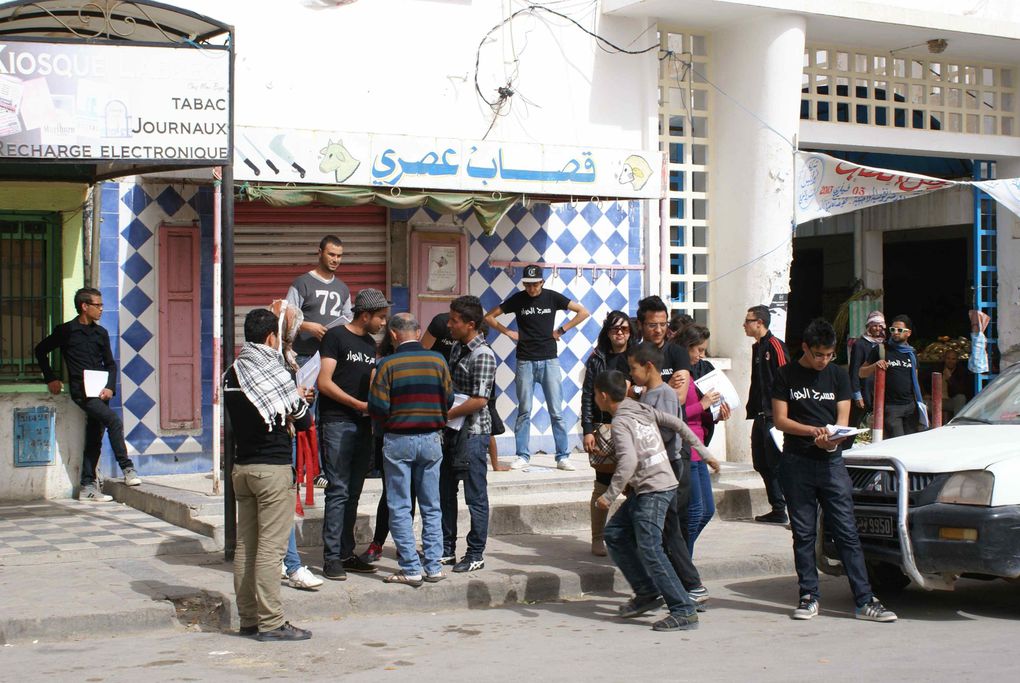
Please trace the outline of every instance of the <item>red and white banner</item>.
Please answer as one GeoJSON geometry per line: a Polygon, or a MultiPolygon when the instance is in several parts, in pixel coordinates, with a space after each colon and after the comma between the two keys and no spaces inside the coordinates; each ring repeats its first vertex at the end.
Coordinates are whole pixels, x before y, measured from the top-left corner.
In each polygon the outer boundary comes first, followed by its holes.
{"type": "Polygon", "coordinates": [[[960,185],[973,185],[982,189],[1011,211],[1020,216],[1020,178],[985,181],[952,181],[921,175],[868,167],[815,152],[797,152],[795,157],[796,177],[795,217],[797,224],[922,195],[960,185]]]}

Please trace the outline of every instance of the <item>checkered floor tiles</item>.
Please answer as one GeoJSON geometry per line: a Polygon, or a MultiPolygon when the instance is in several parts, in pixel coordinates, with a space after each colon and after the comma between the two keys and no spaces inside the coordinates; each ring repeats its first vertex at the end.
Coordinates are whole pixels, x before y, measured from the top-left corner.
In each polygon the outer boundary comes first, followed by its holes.
{"type": "Polygon", "coordinates": [[[0,564],[38,560],[59,556],[65,560],[77,557],[94,559],[108,557],[151,555],[202,551],[211,540],[124,505],[116,503],[91,504],[70,500],[55,500],[0,504],[0,564]]]}

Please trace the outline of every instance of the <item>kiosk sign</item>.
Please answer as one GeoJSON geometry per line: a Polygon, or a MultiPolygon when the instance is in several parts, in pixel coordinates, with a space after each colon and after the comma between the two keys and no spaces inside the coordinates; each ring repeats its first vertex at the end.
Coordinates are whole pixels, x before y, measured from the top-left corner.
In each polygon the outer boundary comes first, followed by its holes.
{"type": "Polygon", "coordinates": [[[138,161],[181,164],[230,162],[230,61],[227,49],[29,42],[9,40],[0,42],[0,158],[12,159],[138,161]]]}

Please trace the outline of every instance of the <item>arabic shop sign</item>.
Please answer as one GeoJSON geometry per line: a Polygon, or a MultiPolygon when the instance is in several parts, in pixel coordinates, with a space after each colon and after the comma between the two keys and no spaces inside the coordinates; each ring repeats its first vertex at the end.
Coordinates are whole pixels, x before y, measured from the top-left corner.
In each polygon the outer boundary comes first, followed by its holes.
{"type": "Polygon", "coordinates": [[[0,43],[0,157],[16,159],[138,161],[181,163],[210,162],[225,163],[229,158],[229,58],[226,49],[74,44],[8,41],[0,43]]]}
{"type": "Polygon", "coordinates": [[[489,141],[304,130],[272,129],[240,126],[236,128],[234,155],[235,179],[276,183],[288,182],[420,189],[570,195],[586,198],[599,197],[660,198],[662,154],[657,152],[497,142],[489,141]]]}

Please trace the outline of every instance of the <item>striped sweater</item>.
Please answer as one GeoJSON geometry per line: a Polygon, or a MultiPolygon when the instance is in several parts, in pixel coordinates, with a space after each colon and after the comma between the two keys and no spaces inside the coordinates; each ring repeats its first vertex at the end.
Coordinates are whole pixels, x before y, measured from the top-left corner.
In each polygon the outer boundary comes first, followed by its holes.
{"type": "Polygon", "coordinates": [[[451,376],[446,362],[439,353],[426,350],[417,342],[407,342],[400,345],[395,353],[379,361],[370,389],[368,402],[370,415],[385,431],[409,434],[430,432],[440,430],[446,425],[448,408],[453,404],[453,393],[451,376]]]}

